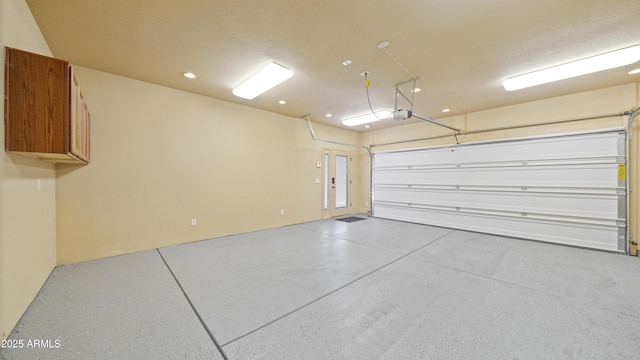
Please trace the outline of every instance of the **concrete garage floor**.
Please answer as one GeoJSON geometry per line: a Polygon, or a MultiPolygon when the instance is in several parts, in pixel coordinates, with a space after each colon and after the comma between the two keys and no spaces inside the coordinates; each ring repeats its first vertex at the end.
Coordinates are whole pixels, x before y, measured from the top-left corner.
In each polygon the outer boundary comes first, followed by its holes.
{"type": "Polygon", "coordinates": [[[224,359],[394,359],[640,359],[640,260],[633,257],[374,218],[349,223],[330,219],[69,265],[56,268],[9,338],[24,341],[23,349],[2,349],[0,359],[224,359]],[[48,346],[34,347],[35,338],[48,346]]]}

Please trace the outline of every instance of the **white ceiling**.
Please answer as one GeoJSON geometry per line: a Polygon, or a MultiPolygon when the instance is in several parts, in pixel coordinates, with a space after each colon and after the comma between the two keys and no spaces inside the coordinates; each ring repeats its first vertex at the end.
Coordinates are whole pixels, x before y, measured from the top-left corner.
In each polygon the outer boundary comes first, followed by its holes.
{"type": "MultiPolygon", "coordinates": [[[[376,45],[387,40],[389,52],[413,74],[419,77],[416,85],[424,90],[416,95],[414,113],[435,119],[474,111],[639,81],[640,75],[627,75],[628,70],[640,67],[640,63],[628,67],[507,93],[500,83],[507,77],[640,43],[640,0],[253,0],[26,0],[54,55],[78,65],[225,100],[295,117],[311,114],[313,120],[341,126],[341,119],[369,112],[362,71],[369,71],[371,104],[376,109],[394,109],[395,85],[413,78],[376,45]],[[291,79],[253,100],[245,100],[232,95],[231,90],[271,60],[288,67],[295,73],[291,79]],[[193,80],[182,78],[181,72],[194,72],[198,77],[193,80]],[[446,115],[441,112],[444,107],[452,110],[446,115]],[[348,66],[341,64],[348,59],[354,62],[348,66]],[[287,105],[277,104],[283,98],[287,105]]],[[[399,124],[391,119],[374,124],[378,128],[399,124]]]]}

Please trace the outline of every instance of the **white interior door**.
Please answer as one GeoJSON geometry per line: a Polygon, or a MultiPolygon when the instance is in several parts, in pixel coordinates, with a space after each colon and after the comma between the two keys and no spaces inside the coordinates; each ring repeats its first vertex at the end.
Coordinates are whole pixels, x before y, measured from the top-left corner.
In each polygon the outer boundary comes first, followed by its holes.
{"type": "Polygon", "coordinates": [[[323,217],[334,217],[349,214],[351,206],[350,199],[350,187],[351,183],[350,176],[350,166],[351,160],[350,153],[341,151],[331,150],[325,150],[323,156],[323,217]]]}

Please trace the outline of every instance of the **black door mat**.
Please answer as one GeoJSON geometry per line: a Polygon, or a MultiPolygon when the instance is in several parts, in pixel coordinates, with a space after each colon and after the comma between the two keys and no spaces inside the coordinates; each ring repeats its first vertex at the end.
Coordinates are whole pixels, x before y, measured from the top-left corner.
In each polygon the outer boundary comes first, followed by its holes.
{"type": "Polygon", "coordinates": [[[363,220],[366,220],[366,218],[356,217],[352,216],[352,217],[341,218],[337,219],[336,220],[345,222],[350,223],[363,220]]]}

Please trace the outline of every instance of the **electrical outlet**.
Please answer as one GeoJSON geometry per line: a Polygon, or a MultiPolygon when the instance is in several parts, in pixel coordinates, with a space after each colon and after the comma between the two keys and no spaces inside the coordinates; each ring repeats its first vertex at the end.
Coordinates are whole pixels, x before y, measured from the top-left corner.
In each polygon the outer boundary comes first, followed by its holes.
{"type": "Polygon", "coordinates": [[[191,219],[191,226],[193,227],[197,226],[197,219],[191,219]]]}
{"type": "Polygon", "coordinates": [[[283,209],[281,209],[280,212],[281,215],[285,215],[285,210],[283,209]]]}

